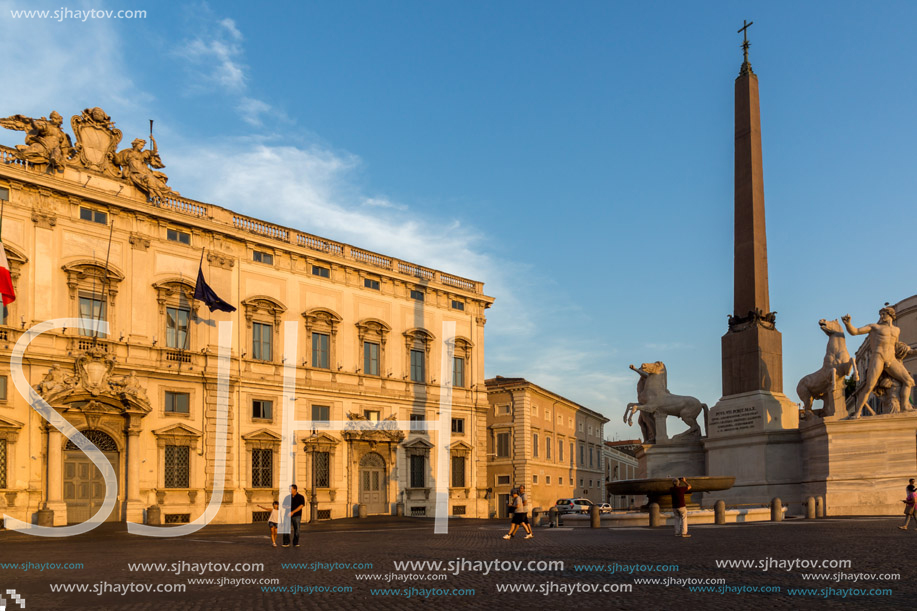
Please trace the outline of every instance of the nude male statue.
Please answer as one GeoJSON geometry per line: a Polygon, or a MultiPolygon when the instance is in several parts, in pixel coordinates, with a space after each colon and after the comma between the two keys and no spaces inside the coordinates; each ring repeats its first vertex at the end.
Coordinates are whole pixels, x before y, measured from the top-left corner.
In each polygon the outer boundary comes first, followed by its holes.
{"type": "Polygon", "coordinates": [[[868,334],[867,340],[871,355],[864,383],[859,392],[856,405],[850,417],[859,418],[864,407],[875,416],[875,412],[866,402],[883,372],[900,383],[899,399],[901,406],[907,406],[914,380],[896,355],[896,351],[900,330],[894,324],[896,314],[893,307],[887,306],[879,310],[879,321],[860,328],[853,327],[849,313],[842,318],[849,335],[859,335],[868,334]]]}

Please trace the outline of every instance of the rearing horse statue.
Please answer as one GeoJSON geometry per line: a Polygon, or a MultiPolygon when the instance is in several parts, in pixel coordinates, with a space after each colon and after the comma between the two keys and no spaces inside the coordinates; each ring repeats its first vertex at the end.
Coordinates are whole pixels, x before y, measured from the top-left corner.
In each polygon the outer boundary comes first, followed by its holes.
{"type": "Polygon", "coordinates": [[[656,443],[656,425],[650,432],[643,421],[644,415],[655,421],[660,416],[676,416],[682,419],[690,428],[686,431],[672,438],[675,439],[701,437],[701,431],[696,418],[703,412],[706,423],[709,408],[694,397],[674,395],[667,390],[667,373],[664,363],[658,361],[654,363],[643,363],[639,369],[630,364],[630,369],[641,375],[638,384],[638,403],[628,403],[623,419],[631,426],[634,414],[638,411],[643,412],[640,416],[640,423],[643,430],[646,443],[656,443]],[[651,439],[649,432],[654,433],[651,439]]]}

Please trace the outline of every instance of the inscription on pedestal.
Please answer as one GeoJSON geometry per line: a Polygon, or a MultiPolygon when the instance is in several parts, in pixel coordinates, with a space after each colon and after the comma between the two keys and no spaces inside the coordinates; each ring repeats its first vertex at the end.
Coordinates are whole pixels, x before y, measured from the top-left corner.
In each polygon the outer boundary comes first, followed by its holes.
{"type": "Polygon", "coordinates": [[[755,431],[763,429],[763,416],[760,410],[754,405],[747,405],[715,410],[710,417],[710,425],[711,433],[715,435],[755,431]]]}

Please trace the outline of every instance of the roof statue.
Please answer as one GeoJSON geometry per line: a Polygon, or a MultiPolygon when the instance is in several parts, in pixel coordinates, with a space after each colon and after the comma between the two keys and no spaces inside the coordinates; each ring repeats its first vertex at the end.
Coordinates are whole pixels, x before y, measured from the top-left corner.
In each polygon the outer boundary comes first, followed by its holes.
{"type": "Polygon", "coordinates": [[[75,146],[62,128],[63,122],[61,115],[55,111],[47,118],[34,119],[23,115],[15,115],[0,119],[0,127],[26,132],[25,144],[16,145],[15,158],[49,172],[63,172],[67,166],[113,178],[121,179],[136,187],[151,201],[160,201],[169,196],[179,195],[167,185],[168,177],[159,170],[165,167],[159,154],[156,142],[152,135],[152,124],[151,120],[150,148],[144,151],[147,141],[140,138],[133,140],[131,147],[116,151],[123,135],[107,113],[99,107],[85,108],[81,114],[72,116],[71,123],[76,142],[75,146]]]}
{"type": "Polygon", "coordinates": [[[47,172],[63,172],[65,162],[74,154],[70,137],[61,129],[62,117],[57,111],[52,111],[49,118],[34,119],[26,116],[17,114],[0,120],[0,126],[8,129],[26,132],[25,144],[16,145],[17,157],[23,161],[40,166],[44,166],[47,172]]]}

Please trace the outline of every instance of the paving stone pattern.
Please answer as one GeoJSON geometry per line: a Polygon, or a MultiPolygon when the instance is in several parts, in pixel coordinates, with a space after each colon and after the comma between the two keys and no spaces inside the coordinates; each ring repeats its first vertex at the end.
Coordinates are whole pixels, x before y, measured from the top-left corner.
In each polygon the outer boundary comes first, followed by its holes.
{"type": "MultiPolygon", "coordinates": [[[[0,563],[84,563],[83,570],[0,570],[0,596],[14,588],[27,603],[27,611],[52,609],[200,610],[223,609],[370,609],[374,611],[421,608],[492,609],[507,606],[532,609],[862,609],[911,608],[917,592],[913,560],[917,531],[902,532],[897,527],[901,520],[878,517],[692,527],[690,539],[676,538],[670,528],[591,529],[580,525],[536,529],[534,539],[503,540],[507,525],[498,521],[452,520],[448,535],[433,535],[433,520],[384,518],[342,520],[304,527],[300,548],[271,548],[266,525],[212,526],[185,538],[159,539],[128,535],[123,525],[105,525],[86,535],[63,539],[46,539],[0,530],[0,563]],[[563,560],[565,569],[549,571],[464,572],[444,580],[358,581],[355,574],[395,574],[394,561],[447,561],[461,558],[470,561],[563,560]],[[782,593],[699,593],[682,586],[634,584],[631,593],[497,593],[497,584],[558,584],[631,584],[645,577],[723,578],[728,586],[780,586],[782,593]],[[130,571],[127,565],[134,562],[181,563],[264,563],[264,572],[220,572],[201,575],[130,571]],[[187,584],[185,593],[130,593],[126,594],[52,593],[49,584],[70,583],[96,584],[103,581],[113,584],[187,584]],[[766,560],[807,559],[852,560],[850,568],[807,570],[716,568],[717,559],[766,560]],[[281,586],[351,587],[353,592],[300,594],[262,591],[262,585],[189,585],[188,578],[277,578],[281,586]],[[787,588],[827,588],[892,588],[892,597],[788,596],[787,588]],[[900,581],[835,582],[803,580],[798,573],[900,573],[900,581]],[[574,565],[678,564],[678,572],[640,572],[633,575],[574,570],[574,565]],[[410,588],[474,588],[474,595],[413,597],[372,595],[371,588],[410,588]],[[372,563],[372,570],[312,570],[281,568],[283,562],[372,563]]],[[[429,574],[430,570],[405,570],[400,573],[429,574]]],[[[7,610],[20,608],[7,600],[7,610]]]]}

